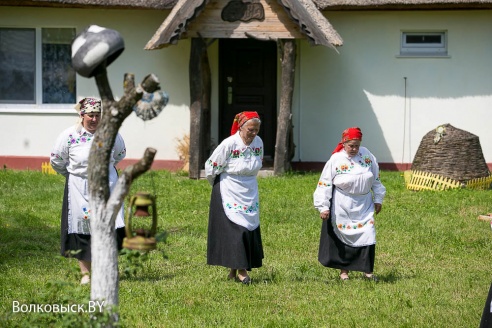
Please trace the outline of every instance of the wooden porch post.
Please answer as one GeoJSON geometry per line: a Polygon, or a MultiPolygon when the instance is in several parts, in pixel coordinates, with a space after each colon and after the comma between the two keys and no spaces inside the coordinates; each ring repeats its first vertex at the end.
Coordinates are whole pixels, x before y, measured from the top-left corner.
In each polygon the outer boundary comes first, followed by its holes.
{"type": "Polygon", "coordinates": [[[190,179],[199,179],[201,170],[208,155],[210,150],[210,137],[211,115],[210,103],[211,93],[211,76],[207,50],[207,44],[203,38],[192,38],[191,43],[191,50],[189,66],[190,96],[190,134],[189,175],[190,179]]]}
{"type": "Polygon", "coordinates": [[[282,175],[291,168],[290,161],[294,154],[293,134],[292,119],[291,111],[295,77],[296,53],[296,47],[295,40],[278,40],[280,47],[282,51],[281,56],[281,84],[280,105],[277,123],[277,129],[274,164],[274,175],[282,175]]]}

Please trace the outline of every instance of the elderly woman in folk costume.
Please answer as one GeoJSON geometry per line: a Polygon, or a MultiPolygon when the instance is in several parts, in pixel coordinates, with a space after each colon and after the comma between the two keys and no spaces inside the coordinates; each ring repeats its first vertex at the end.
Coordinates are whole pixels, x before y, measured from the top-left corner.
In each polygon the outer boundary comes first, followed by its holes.
{"type": "Polygon", "coordinates": [[[323,220],[320,241],[318,259],[323,266],[340,269],[340,279],[349,280],[348,271],[362,271],[364,278],[377,281],[377,277],[373,273],[375,254],[376,235],[375,230],[375,215],[381,211],[383,199],[387,190],[380,181],[378,163],[373,154],[366,147],[361,147],[362,133],[359,127],[352,127],[343,131],[341,140],[333,152],[331,157],[324,168],[313,196],[315,208],[320,212],[320,218],[323,220]]]}
{"type": "Polygon", "coordinates": [[[225,139],[214,151],[205,164],[205,172],[209,183],[213,186],[210,204],[208,232],[207,261],[208,265],[217,265],[226,267],[230,269],[228,278],[248,285],[252,281],[246,272],[262,266],[263,250],[260,231],[258,185],[256,177],[262,166],[263,154],[263,143],[258,134],[261,122],[256,112],[243,112],[236,115],[231,130],[231,136],[225,139]]]}
{"type": "MultiPolygon", "coordinates": [[[[96,130],[100,122],[102,109],[100,100],[93,98],[84,98],[74,107],[79,113],[79,119],[76,125],[70,127],[61,133],[57,139],[51,153],[50,161],[54,170],[66,177],[61,219],[61,254],[66,257],[74,257],[78,259],[82,275],[81,284],[86,284],[90,282],[91,256],[91,237],[90,222],[91,212],[89,204],[88,171],[89,155],[96,130]]],[[[125,144],[122,137],[118,134],[110,157],[109,180],[110,189],[112,190],[118,178],[115,166],[126,156],[125,144]]],[[[116,228],[118,239],[118,246],[120,250],[122,242],[125,235],[123,207],[116,217],[116,228]]]]}

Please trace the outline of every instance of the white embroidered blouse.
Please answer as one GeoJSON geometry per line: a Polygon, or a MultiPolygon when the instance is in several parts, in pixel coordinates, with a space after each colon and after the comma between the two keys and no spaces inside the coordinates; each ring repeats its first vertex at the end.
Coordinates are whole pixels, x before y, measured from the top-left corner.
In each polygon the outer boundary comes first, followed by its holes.
{"type": "Polygon", "coordinates": [[[214,151],[205,164],[205,171],[208,181],[212,186],[217,175],[220,177],[220,188],[222,199],[223,208],[228,218],[233,222],[246,228],[251,231],[255,229],[259,226],[259,207],[258,186],[256,177],[262,166],[263,154],[263,143],[260,137],[257,135],[249,146],[245,145],[241,138],[238,131],[237,133],[225,139],[214,151]]]}

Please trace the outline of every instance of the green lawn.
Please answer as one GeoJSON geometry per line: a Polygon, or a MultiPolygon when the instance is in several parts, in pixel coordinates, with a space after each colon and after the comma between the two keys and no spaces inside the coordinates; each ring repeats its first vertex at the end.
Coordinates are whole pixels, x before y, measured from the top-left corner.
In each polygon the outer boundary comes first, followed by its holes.
{"type": "MultiPolygon", "coordinates": [[[[414,192],[406,190],[402,173],[383,171],[380,176],[388,191],[381,214],[377,218],[377,242],[375,272],[380,278],[380,283],[363,281],[357,273],[351,273],[351,281],[339,282],[337,270],[322,267],[317,261],[318,242],[321,220],[312,205],[312,195],[318,179],[319,173],[292,174],[279,178],[260,178],[261,224],[265,255],[263,267],[252,271],[253,285],[246,286],[226,280],[227,269],[206,265],[206,244],[209,200],[211,188],[205,180],[190,180],[185,176],[157,170],[136,180],[131,192],[145,191],[157,194],[159,224],[158,231],[168,231],[167,243],[158,243],[158,249],[133,263],[128,255],[120,255],[120,320],[123,327],[426,327],[478,327],[492,277],[492,232],[489,224],[477,220],[477,215],[492,212],[491,191],[457,190],[438,192],[414,192]],[[127,268],[139,269],[134,275],[124,275],[127,268]]],[[[87,306],[91,287],[79,285],[77,261],[59,257],[60,213],[64,182],[60,175],[44,175],[39,172],[1,170],[0,175],[0,327],[91,327],[89,313],[58,313],[14,311],[14,305],[64,306],[87,306]]]]}

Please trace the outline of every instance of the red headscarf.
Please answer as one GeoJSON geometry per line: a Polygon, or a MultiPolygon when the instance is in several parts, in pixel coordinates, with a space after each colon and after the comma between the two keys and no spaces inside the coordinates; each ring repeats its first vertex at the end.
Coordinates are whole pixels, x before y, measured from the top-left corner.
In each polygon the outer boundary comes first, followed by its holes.
{"type": "Polygon", "coordinates": [[[231,128],[231,135],[233,135],[238,131],[241,126],[249,120],[254,118],[258,118],[259,120],[259,114],[255,111],[246,111],[239,113],[236,115],[231,128]]]}
{"type": "Polygon", "coordinates": [[[358,127],[350,127],[343,131],[341,140],[338,144],[337,146],[332,153],[333,154],[338,152],[342,150],[343,148],[343,143],[344,143],[350,140],[362,140],[362,133],[360,128],[358,127]]]}

